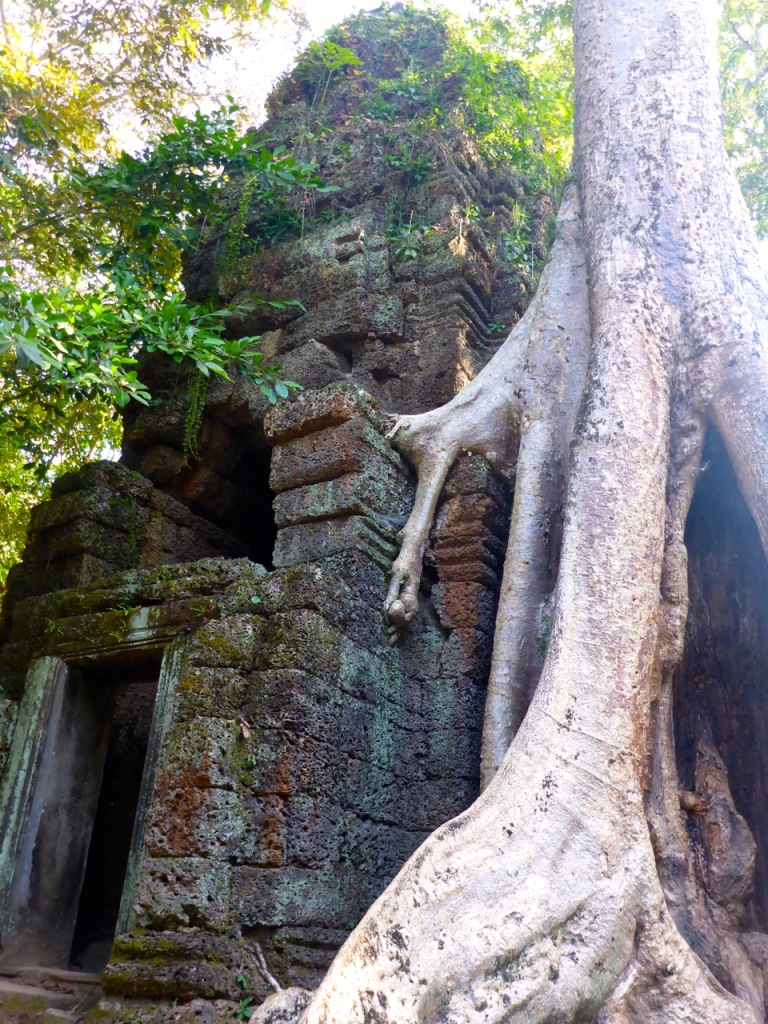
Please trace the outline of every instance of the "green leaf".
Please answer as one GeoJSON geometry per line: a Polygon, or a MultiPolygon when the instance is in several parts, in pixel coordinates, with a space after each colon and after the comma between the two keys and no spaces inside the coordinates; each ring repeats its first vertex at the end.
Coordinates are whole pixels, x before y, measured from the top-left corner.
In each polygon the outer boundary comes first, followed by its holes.
{"type": "Polygon", "coordinates": [[[16,345],[17,358],[21,367],[26,368],[31,363],[35,364],[41,367],[47,367],[50,362],[34,343],[17,340],[16,345]]]}

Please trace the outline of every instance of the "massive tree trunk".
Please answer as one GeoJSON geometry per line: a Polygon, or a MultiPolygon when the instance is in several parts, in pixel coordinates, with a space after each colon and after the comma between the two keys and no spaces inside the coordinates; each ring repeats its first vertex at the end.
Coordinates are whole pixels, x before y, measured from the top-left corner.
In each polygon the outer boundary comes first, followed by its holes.
{"type": "Polygon", "coordinates": [[[480,452],[515,478],[515,502],[498,619],[483,750],[484,793],[466,813],[439,829],[409,861],[347,941],[301,1019],[302,1024],[410,1024],[414,1022],[599,1022],[603,1024],[747,1024],[764,1020],[763,977],[742,942],[754,860],[752,837],[732,803],[723,766],[714,751],[702,747],[695,793],[679,789],[672,729],[672,676],[682,656],[689,593],[684,530],[708,425],[719,429],[765,549],[768,544],[768,289],[751,225],[721,142],[714,3],[702,0],[574,0],[577,187],[565,193],[552,255],[531,308],[485,371],[444,409],[398,420],[393,440],[418,468],[420,487],[386,602],[394,632],[415,615],[423,549],[442,482],[454,456],[462,449],[480,452]],[[731,852],[729,898],[718,901],[701,883],[688,819],[716,796],[727,804],[740,841],[731,852]]]}

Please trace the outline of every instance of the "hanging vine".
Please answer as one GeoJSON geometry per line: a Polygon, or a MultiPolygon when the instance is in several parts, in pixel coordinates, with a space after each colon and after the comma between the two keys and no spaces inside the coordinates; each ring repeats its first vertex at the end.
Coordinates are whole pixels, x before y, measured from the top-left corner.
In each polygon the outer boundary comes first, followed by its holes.
{"type": "Polygon", "coordinates": [[[202,457],[199,450],[198,443],[209,383],[209,377],[198,370],[194,370],[190,376],[187,388],[187,404],[184,421],[183,446],[183,452],[187,460],[201,461],[202,457]]]}

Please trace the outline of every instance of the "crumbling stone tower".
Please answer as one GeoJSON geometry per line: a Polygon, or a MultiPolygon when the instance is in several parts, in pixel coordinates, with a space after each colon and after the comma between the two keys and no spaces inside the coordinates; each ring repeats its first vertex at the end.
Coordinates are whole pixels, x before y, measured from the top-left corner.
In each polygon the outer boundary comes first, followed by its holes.
{"type": "MultiPolygon", "coordinates": [[[[397,86],[438,63],[451,41],[443,19],[398,8],[352,20],[334,37],[363,61],[329,78],[306,62],[276,91],[261,139],[305,150],[326,182],[339,186],[308,209],[298,197],[292,229],[274,246],[259,243],[259,210],[247,211],[235,256],[225,225],[217,226],[186,265],[185,285],[195,299],[214,294],[255,305],[236,331],[261,334],[265,354],[306,390],[273,408],[246,378],[210,384],[192,455],[188,445],[190,389],[176,366],[148,359],[142,371],[160,405],[127,408],[121,462],[91,464],[57,482],[50,499],[35,511],[24,559],[11,575],[2,623],[2,837],[0,841],[0,964],[101,971],[106,992],[119,997],[234,998],[257,941],[281,982],[312,985],[363,912],[428,832],[469,805],[476,792],[480,725],[509,505],[509,485],[471,454],[459,461],[444,492],[422,594],[423,612],[399,646],[389,646],[380,610],[399,529],[412,501],[412,475],[385,439],[389,412],[418,412],[447,400],[491,357],[499,336],[524,309],[532,268],[504,257],[517,199],[540,238],[547,208],[510,168],[491,170],[459,122],[423,128],[424,96],[397,86]]],[[[430,97],[448,110],[462,92],[459,68],[430,97]]],[[[243,211],[242,186],[234,181],[232,207],[243,211]]]]}

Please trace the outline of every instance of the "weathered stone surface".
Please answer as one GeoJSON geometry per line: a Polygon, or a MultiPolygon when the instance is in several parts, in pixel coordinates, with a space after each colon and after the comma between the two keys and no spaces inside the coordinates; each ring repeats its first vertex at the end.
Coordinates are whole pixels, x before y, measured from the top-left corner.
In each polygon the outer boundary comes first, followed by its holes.
{"type": "Polygon", "coordinates": [[[323,389],[319,392],[306,392],[298,395],[289,403],[278,404],[269,413],[265,420],[264,427],[268,439],[273,446],[285,444],[297,438],[325,430],[362,417],[381,429],[386,421],[368,395],[360,389],[345,384],[323,389]]]}
{"type": "Polygon", "coordinates": [[[410,489],[401,474],[384,467],[383,471],[373,474],[368,472],[350,473],[333,480],[328,480],[284,492],[276,496],[274,503],[276,525],[279,529],[286,526],[333,519],[338,516],[362,516],[374,518],[378,515],[407,519],[410,501],[410,489]]]}
{"type": "Polygon", "coordinates": [[[194,926],[216,933],[224,931],[229,927],[231,886],[230,874],[225,864],[200,857],[145,857],[142,867],[142,872],[135,896],[134,912],[139,927],[162,931],[194,926]]]}
{"type": "Polygon", "coordinates": [[[109,577],[122,570],[135,567],[145,568],[217,555],[236,556],[245,552],[243,544],[170,497],[154,490],[150,481],[118,464],[101,462],[88,465],[78,472],[59,479],[50,499],[35,510],[23,562],[12,570],[4,610],[6,621],[14,606],[28,597],[109,577]]]}
{"type": "MultiPolygon", "coordinates": [[[[401,119],[377,122],[375,116],[360,117],[360,92],[375,85],[367,69],[384,66],[392,54],[380,52],[354,81],[340,79],[328,100],[331,127],[320,155],[320,173],[340,188],[345,203],[338,219],[329,224],[305,218],[302,236],[245,257],[232,266],[217,267],[212,247],[187,262],[186,281],[190,293],[202,295],[214,287],[239,299],[252,292],[279,303],[300,295],[306,311],[263,307],[244,319],[242,331],[277,333],[275,356],[282,361],[310,338],[338,352],[348,379],[363,386],[387,407],[416,412],[445,400],[483,364],[494,350],[490,322],[512,325],[526,301],[519,268],[497,256],[504,250],[500,240],[509,223],[510,194],[532,206],[516,181],[495,181],[467,137],[449,129],[440,146],[431,146],[427,137],[415,143],[409,118],[418,113],[418,104],[401,112],[401,119]],[[412,188],[398,151],[418,152],[429,189],[412,188]],[[468,230],[463,214],[470,206],[477,212],[468,230]],[[402,256],[410,238],[411,256],[402,256]],[[343,161],[335,155],[338,148],[347,154],[343,161]]],[[[294,98],[295,106],[282,107],[265,128],[268,135],[289,144],[306,114],[303,100],[294,98]]],[[[435,62],[446,39],[424,20],[419,49],[402,60],[435,62]]],[[[371,39],[346,32],[344,45],[367,52],[371,39]]]]}
{"type": "Polygon", "coordinates": [[[247,677],[234,668],[187,666],[179,680],[176,693],[175,716],[180,723],[198,718],[210,718],[222,713],[233,720],[239,719],[242,714],[242,710],[247,704],[251,685],[247,677]]]}
{"type": "Polygon", "coordinates": [[[249,615],[229,616],[226,620],[209,623],[196,633],[192,640],[192,652],[198,663],[207,667],[233,667],[241,671],[252,668],[256,654],[256,649],[261,632],[261,624],[249,615]]]}
{"type": "Polygon", "coordinates": [[[280,445],[274,449],[270,477],[270,487],[278,494],[283,491],[341,477],[347,474],[366,470],[388,475],[401,466],[401,459],[384,440],[379,432],[364,416],[357,416],[340,425],[313,432],[280,445]]]}
{"type": "Polygon", "coordinates": [[[242,902],[237,916],[244,927],[276,927],[290,922],[295,926],[318,926],[343,928],[349,925],[352,909],[355,905],[356,885],[342,865],[335,867],[329,864],[322,871],[292,865],[279,868],[236,867],[233,871],[233,882],[242,902]]]}
{"type": "MultiPolygon", "coordinates": [[[[251,956],[245,944],[230,937],[196,929],[119,936],[115,941],[112,959],[103,976],[103,986],[108,993],[119,993],[125,996],[140,996],[183,1000],[198,995],[213,999],[224,997],[237,1001],[242,997],[242,989],[235,980],[239,972],[253,973],[251,956]]],[[[111,1024],[114,1018],[106,1017],[111,1024]]],[[[205,1019],[194,1016],[192,1020],[205,1019]]]]}
{"type": "Polygon", "coordinates": [[[362,550],[383,568],[389,568],[396,554],[394,530],[388,529],[385,523],[381,529],[378,523],[364,516],[350,516],[336,519],[285,527],[279,532],[273,557],[275,566],[281,568],[331,556],[349,550],[362,550]]]}
{"type": "Polygon", "coordinates": [[[138,471],[152,481],[157,486],[162,486],[172,481],[188,468],[188,461],[181,450],[166,444],[152,444],[143,451],[137,466],[138,471]]]}
{"type": "MultiPolygon", "coordinates": [[[[142,1024],[218,1024],[222,1021],[233,1019],[240,1004],[239,998],[216,998],[206,999],[196,998],[181,1003],[177,997],[170,997],[168,1001],[160,1002],[143,998],[123,998],[110,996],[102,998],[94,1008],[85,1011],[80,1017],[82,1024],[122,1024],[126,1021],[138,1021],[142,1024]]],[[[168,990],[174,988],[173,971],[166,971],[170,978],[168,990]]],[[[151,966],[146,970],[151,973],[151,966]]]]}
{"type": "Polygon", "coordinates": [[[0,671],[6,691],[13,696],[21,691],[30,659],[44,652],[61,657],[91,660],[118,655],[124,660],[147,645],[159,650],[176,636],[199,626],[209,620],[257,610],[253,600],[257,584],[266,574],[262,567],[243,560],[210,559],[197,563],[129,573],[96,582],[84,588],[64,590],[21,601],[14,610],[10,633],[12,641],[0,648],[0,671]]]}
{"type": "Polygon", "coordinates": [[[487,530],[494,537],[499,539],[502,547],[506,547],[506,536],[498,536],[506,533],[506,508],[508,501],[506,495],[492,496],[481,492],[472,492],[461,494],[443,501],[436,519],[433,537],[438,542],[444,538],[454,543],[465,540],[472,540],[477,537],[485,537],[487,530]]]}
{"type": "Polygon", "coordinates": [[[315,611],[363,649],[376,653],[381,651],[386,638],[386,630],[381,609],[381,594],[386,590],[386,572],[361,550],[344,552],[335,556],[274,571],[264,578],[254,592],[259,596],[258,609],[269,615],[279,611],[306,609],[315,611]],[[333,593],[333,600],[328,599],[328,593],[333,593]]]}
{"type": "Polygon", "coordinates": [[[149,605],[161,605],[215,595],[223,602],[241,599],[266,576],[263,567],[245,559],[212,558],[188,563],[172,564],[152,569],[130,571],[94,581],[81,587],[62,589],[19,603],[14,614],[14,625],[24,632],[40,631],[46,621],[87,614],[96,614],[149,605]]]}
{"type": "Polygon", "coordinates": [[[441,497],[441,503],[447,503],[449,499],[457,496],[462,497],[473,494],[485,494],[502,506],[508,503],[507,486],[483,458],[464,453],[457,459],[449,473],[441,497]]]}
{"type": "Polygon", "coordinates": [[[249,1024],[295,1024],[301,1013],[308,1004],[312,995],[311,991],[295,987],[291,987],[269,996],[254,1014],[250,1018],[249,1024]]]}
{"type": "MultiPolygon", "coordinates": [[[[181,935],[190,927],[209,939],[237,928],[258,930],[270,963],[274,961],[285,979],[313,983],[332,954],[332,947],[313,953],[312,929],[334,927],[341,936],[431,828],[466,805],[477,784],[451,756],[451,748],[476,757],[480,702],[467,703],[468,680],[440,698],[434,691],[446,642],[441,632],[420,619],[401,648],[388,647],[379,609],[384,574],[360,551],[269,574],[247,563],[219,560],[130,573],[89,587],[30,600],[23,608],[28,623],[86,608],[80,619],[127,614],[114,604],[152,600],[179,610],[211,599],[218,610],[229,593],[233,613],[193,628],[178,681],[171,725],[159,756],[143,836],[143,855],[133,901],[133,927],[146,929],[148,943],[157,933],[181,935]],[[271,937],[293,928],[291,942],[271,937]],[[455,730],[471,735],[462,745],[455,730]]],[[[159,954],[162,963],[155,971],[140,957],[118,953],[108,973],[110,990],[133,995],[230,995],[232,976],[198,950],[199,962],[179,964],[171,952],[159,954]]]]}
{"type": "Polygon", "coordinates": [[[295,348],[280,355],[279,360],[286,378],[302,382],[302,386],[308,390],[321,389],[334,382],[348,380],[348,369],[346,360],[328,344],[323,344],[311,337],[307,341],[295,348]]]}
{"type": "Polygon", "coordinates": [[[18,703],[13,699],[0,697],[0,776],[4,769],[11,744],[18,708],[18,703]]]}
{"type": "Polygon", "coordinates": [[[183,446],[183,423],[187,400],[180,389],[177,395],[165,395],[162,402],[150,406],[136,405],[132,406],[128,415],[124,419],[125,426],[124,443],[131,446],[143,443],[158,443],[181,450],[183,446]]]}

